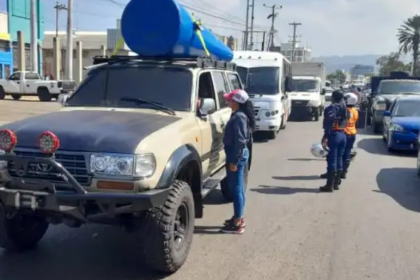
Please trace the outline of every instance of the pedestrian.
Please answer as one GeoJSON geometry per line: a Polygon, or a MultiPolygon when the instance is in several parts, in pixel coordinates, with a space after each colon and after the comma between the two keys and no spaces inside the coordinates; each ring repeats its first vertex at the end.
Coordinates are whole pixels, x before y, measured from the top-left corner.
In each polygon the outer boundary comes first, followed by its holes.
{"type": "Polygon", "coordinates": [[[352,93],[347,93],[345,96],[346,100],[346,104],[348,112],[348,117],[347,126],[344,131],[346,135],[346,144],[343,157],[344,161],[343,173],[342,173],[340,178],[345,179],[349,168],[352,156],[352,151],[356,138],[357,130],[356,126],[359,116],[359,112],[355,107],[358,102],[358,98],[356,94],[352,93]]]}
{"type": "Polygon", "coordinates": [[[324,147],[328,147],[327,164],[327,180],[326,185],[320,188],[320,192],[331,192],[334,190],[338,190],[341,182],[341,175],[343,171],[343,157],[346,144],[346,136],[344,131],[347,126],[348,113],[344,99],[343,91],[337,90],[332,93],[332,102],[324,111],[324,120],[323,122],[324,134],[321,141],[324,147]]]}
{"type": "Polygon", "coordinates": [[[223,142],[226,156],[226,164],[227,180],[233,201],[234,214],[232,218],[225,221],[221,231],[226,233],[243,234],[245,227],[244,215],[245,201],[245,170],[248,166],[250,152],[248,147],[252,139],[252,133],[255,128],[255,118],[252,104],[247,93],[243,90],[237,89],[223,96],[228,103],[232,110],[232,115],[226,125],[223,142]]]}

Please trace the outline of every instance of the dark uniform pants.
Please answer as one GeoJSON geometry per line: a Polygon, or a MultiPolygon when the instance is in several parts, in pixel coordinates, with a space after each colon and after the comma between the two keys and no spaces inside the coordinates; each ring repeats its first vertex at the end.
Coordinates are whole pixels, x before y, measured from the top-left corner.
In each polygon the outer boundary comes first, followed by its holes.
{"type": "Polygon", "coordinates": [[[346,134],[342,131],[333,131],[328,138],[328,145],[329,151],[327,157],[327,170],[330,172],[343,171],[343,159],[344,153],[346,146],[346,134]]]}
{"type": "Polygon", "coordinates": [[[344,152],[344,157],[343,155],[344,161],[345,162],[350,162],[351,158],[351,152],[352,150],[356,139],[356,135],[346,135],[346,144],[344,152]]]}

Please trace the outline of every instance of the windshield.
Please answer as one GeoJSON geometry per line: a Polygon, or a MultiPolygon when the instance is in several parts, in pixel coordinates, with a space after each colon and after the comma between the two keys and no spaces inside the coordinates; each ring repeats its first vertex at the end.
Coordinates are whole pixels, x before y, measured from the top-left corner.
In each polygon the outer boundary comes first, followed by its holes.
{"type": "Polygon", "coordinates": [[[176,67],[136,66],[118,65],[98,68],[90,71],[88,76],[68,101],[68,106],[88,106],[107,107],[134,108],[145,107],[149,108],[154,107],[146,103],[140,104],[126,100],[121,100],[121,98],[143,99],[144,100],[159,103],[176,111],[189,111],[191,101],[192,73],[185,69],[176,67]]]}
{"type": "Polygon", "coordinates": [[[262,94],[273,95],[279,93],[279,85],[280,67],[252,67],[254,68],[237,67],[237,71],[239,74],[242,81],[245,85],[245,90],[250,94],[262,94]]]}
{"type": "Polygon", "coordinates": [[[420,100],[408,100],[406,101],[400,101],[395,105],[395,109],[393,111],[393,116],[396,117],[420,117],[420,100]]]}
{"type": "Polygon", "coordinates": [[[318,92],[319,90],[318,86],[319,82],[317,80],[297,79],[294,78],[293,81],[292,85],[293,91],[298,92],[318,92]]]}
{"type": "Polygon", "coordinates": [[[388,81],[386,82],[382,82],[379,87],[378,93],[381,94],[390,94],[409,93],[416,93],[420,94],[420,82],[402,81],[388,81]]]}

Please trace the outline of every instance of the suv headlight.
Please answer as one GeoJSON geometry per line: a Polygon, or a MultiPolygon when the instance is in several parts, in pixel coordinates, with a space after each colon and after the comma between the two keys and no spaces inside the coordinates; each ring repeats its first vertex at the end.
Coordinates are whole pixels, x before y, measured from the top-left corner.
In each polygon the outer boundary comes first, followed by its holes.
{"type": "Polygon", "coordinates": [[[395,124],[391,124],[391,127],[390,127],[392,131],[401,132],[405,132],[404,126],[403,128],[401,125],[395,124]]]}
{"type": "Polygon", "coordinates": [[[108,175],[138,177],[144,177],[151,176],[154,172],[156,167],[156,163],[155,158],[153,154],[141,154],[137,155],[115,154],[99,154],[92,154],[90,158],[90,171],[95,174],[100,175],[108,175]]]}
{"type": "MultiPolygon", "coordinates": [[[[7,162],[5,161],[0,161],[0,170],[8,168],[7,167],[7,162]]],[[[6,152],[0,149],[0,155],[4,155],[5,153],[6,152]]]]}
{"type": "Polygon", "coordinates": [[[386,110],[386,103],[384,102],[377,102],[376,104],[375,102],[374,108],[375,110],[384,111],[386,110]]]}

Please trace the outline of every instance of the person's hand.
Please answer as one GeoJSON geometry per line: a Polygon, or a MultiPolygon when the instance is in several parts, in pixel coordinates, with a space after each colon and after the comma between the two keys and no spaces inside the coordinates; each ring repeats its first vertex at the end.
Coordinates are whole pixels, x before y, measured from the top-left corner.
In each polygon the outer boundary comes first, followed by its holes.
{"type": "Polygon", "coordinates": [[[328,140],[326,139],[322,139],[322,142],[321,143],[324,149],[326,149],[328,144],[328,140]]]}
{"type": "Polygon", "coordinates": [[[236,172],[238,169],[236,165],[231,163],[229,165],[229,170],[233,172],[236,172]]]}

